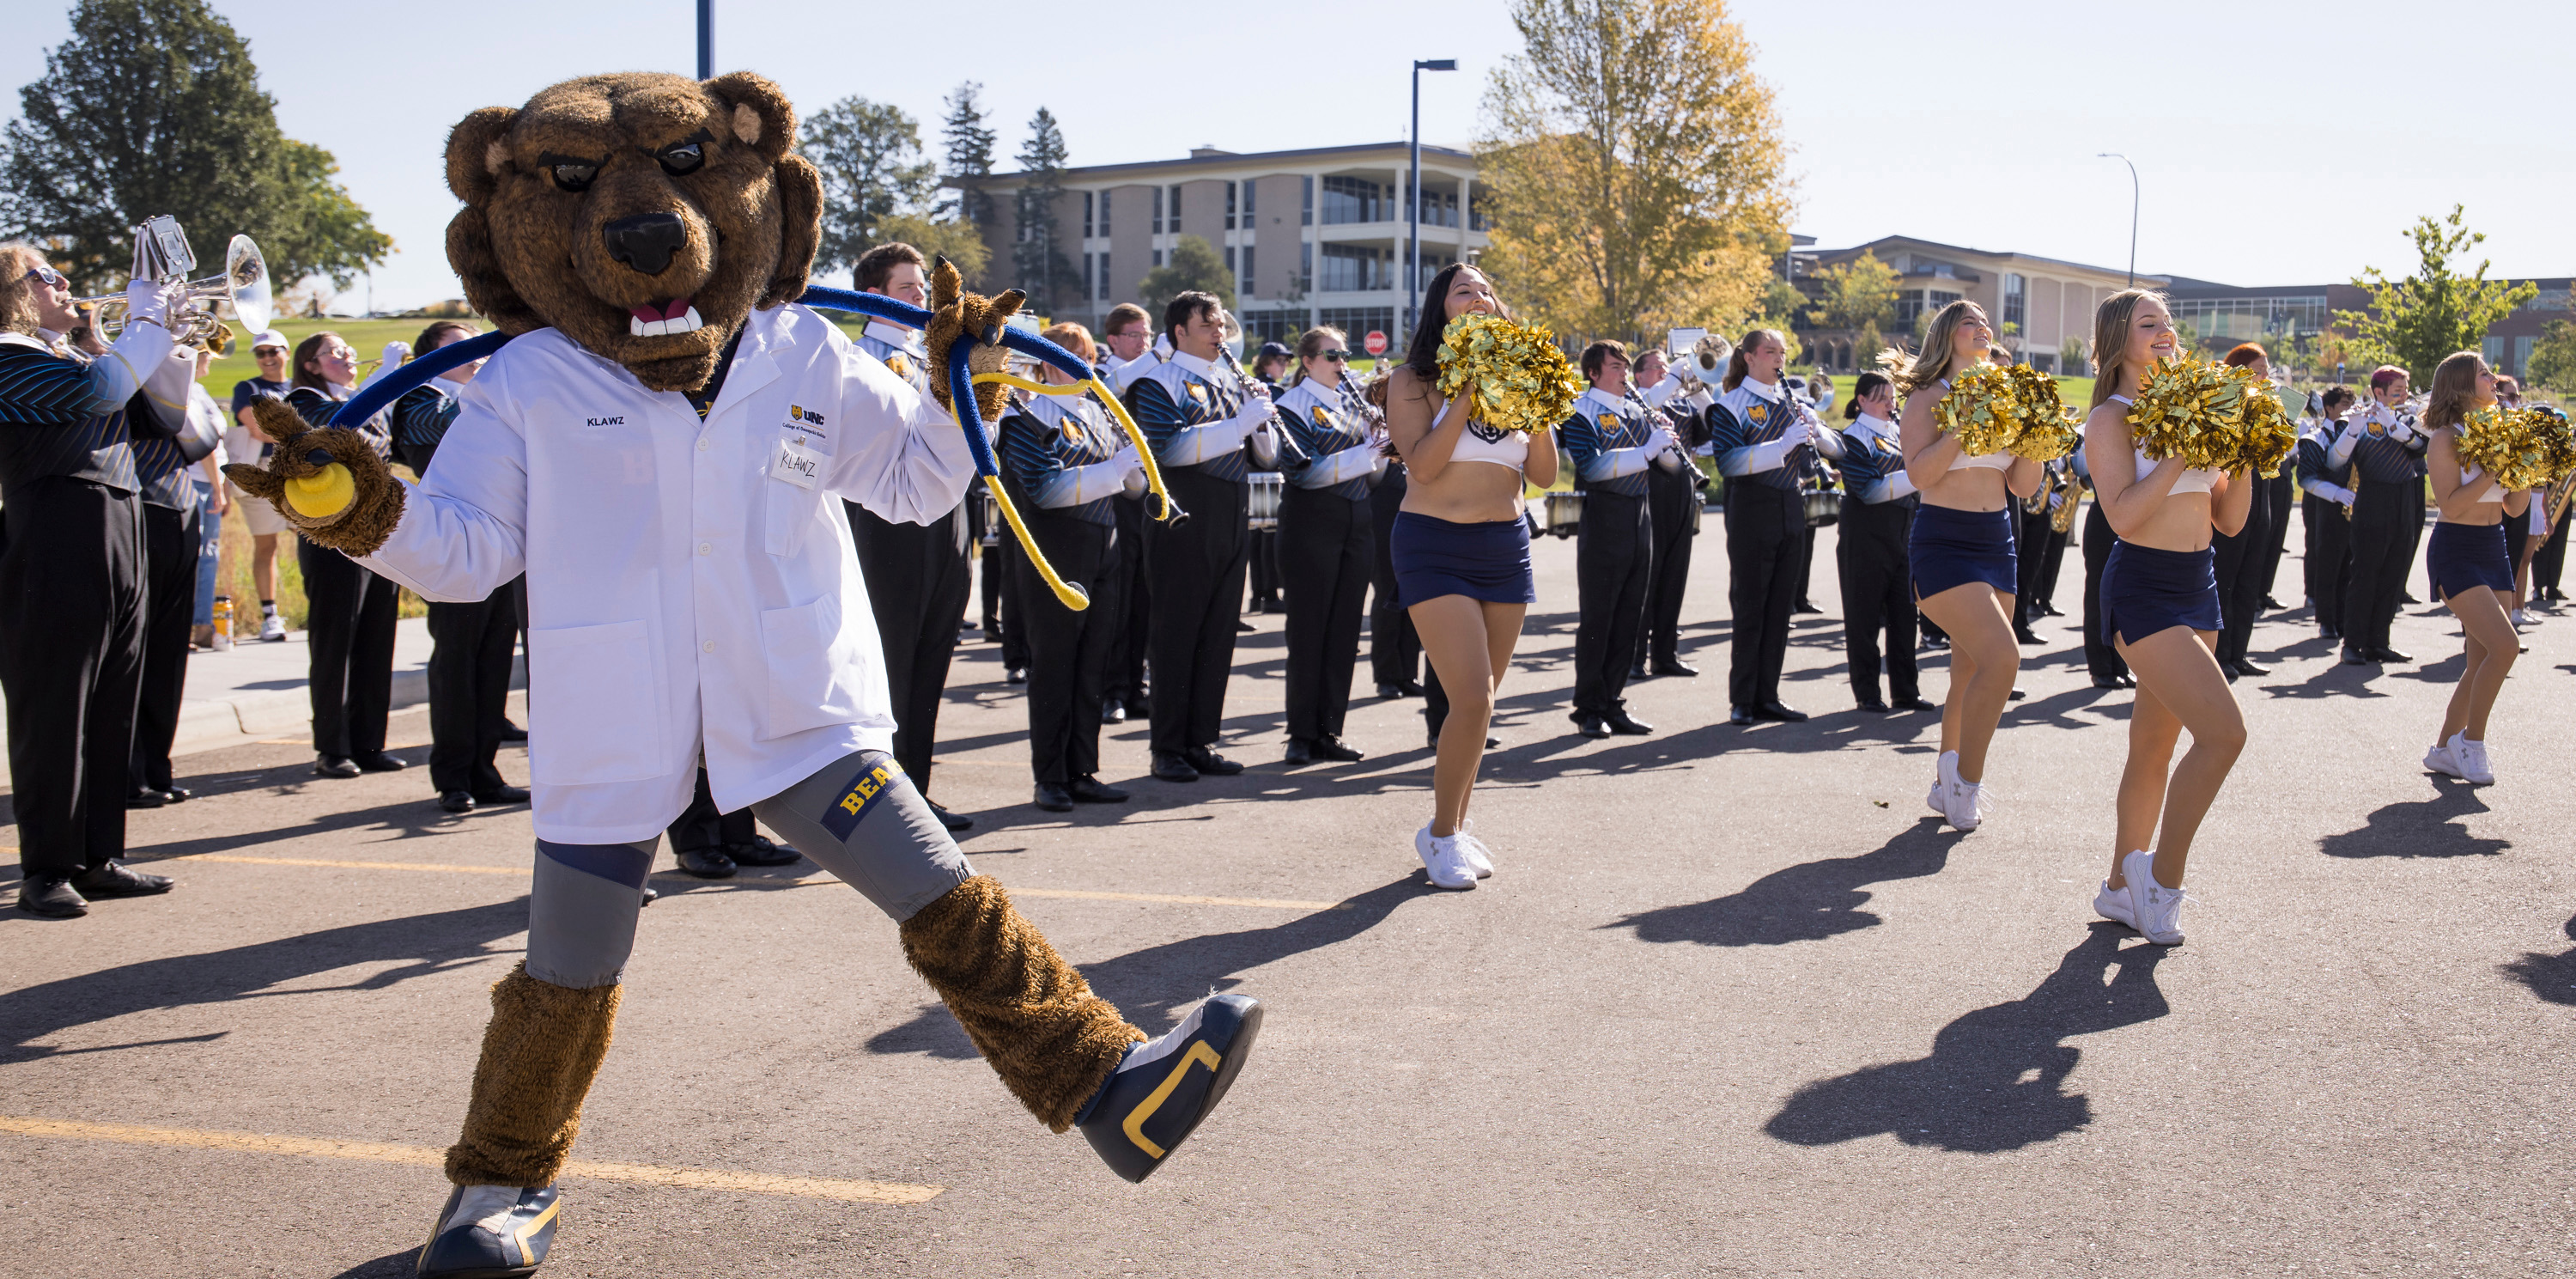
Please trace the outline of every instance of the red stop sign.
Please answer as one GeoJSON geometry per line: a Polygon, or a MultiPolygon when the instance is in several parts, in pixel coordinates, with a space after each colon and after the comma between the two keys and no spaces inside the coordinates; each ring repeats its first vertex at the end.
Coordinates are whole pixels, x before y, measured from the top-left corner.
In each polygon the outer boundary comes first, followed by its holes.
{"type": "Polygon", "coordinates": [[[1364,336],[1364,349],[1372,356],[1378,356],[1385,353],[1389,345],[1387,335],[1381,330],[1372,329],[1364,336]]]}

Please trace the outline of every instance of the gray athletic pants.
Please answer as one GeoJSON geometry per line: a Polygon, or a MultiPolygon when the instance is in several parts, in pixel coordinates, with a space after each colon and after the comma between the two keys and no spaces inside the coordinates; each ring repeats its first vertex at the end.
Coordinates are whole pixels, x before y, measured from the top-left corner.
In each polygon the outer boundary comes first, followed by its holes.
{"type": "MultiPolygon", "coordinates": [[[[806,856],[857,890],[899,923],[973,875],[965,857],[913,784],[885,751],[859,750],[752,808],[754,814],[806,856]]],[[[576,845],[537,841],[525,966],[532,978],[578,990],[616,984],[633,945],[644,887],[660,837],[628,844],[576,845]]]]}

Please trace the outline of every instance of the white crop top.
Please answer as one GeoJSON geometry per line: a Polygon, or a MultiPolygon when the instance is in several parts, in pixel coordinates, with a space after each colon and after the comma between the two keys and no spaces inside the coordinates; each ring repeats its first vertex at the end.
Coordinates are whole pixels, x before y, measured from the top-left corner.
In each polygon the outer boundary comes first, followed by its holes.
{"type": "MultiPolygon", "coordinates": [[[[1517,471],[1525,471],[1529,447],[1528,436],[1522,432],[1502,430],[1471,419],[1462,429],[1451,454],[1451,462],[1481,462],[1505,466],[1517,471]]],[[[1435,430],[1462,401],[1452,400],[1435,421],[1435,430]]]]}
{"type": "MultiPolygon", "coordinates": [[[[1964,469],[1990,469],[2000,471],[2008,470],[2014,460],[2013,456],[2005,451],[1979,455],[1968,455],[1963,451],[1950,464],[1948,469],[1954,471],[1964,469]]],[[[1952,384],[1944,378],[1939,384],[1946,394],[1952,384]]]]}
{"type": "MultiPolygon", "coordinates": [[[[2177,476],[2170,491],[2172,495],[2210,492],[2216,472],[2211,468],[2187,468],[2177,476]]],[[[2141,448],[2134,453],[2137,465],[2136,480],[2143,480],[2160,464],[2148,458],[2141,448]]],[[[2124,405],[2133,405],[2134,401],[2128,397],[2115,394],[2107,398],[2124,405]]]]}
{"type": "MultiPolygon", "coordinates": [[[[2470,466],[2463,466],[2461,484],[2465,486],[2475,486],[2485,483],[2485,475],[2481,468],[2470,466]]],[[[2504,502],[2505,490],[2501,485],[2487,486],[2476,500],[2482,503],[2489,502],[2500,503],[2504,502]]]]}

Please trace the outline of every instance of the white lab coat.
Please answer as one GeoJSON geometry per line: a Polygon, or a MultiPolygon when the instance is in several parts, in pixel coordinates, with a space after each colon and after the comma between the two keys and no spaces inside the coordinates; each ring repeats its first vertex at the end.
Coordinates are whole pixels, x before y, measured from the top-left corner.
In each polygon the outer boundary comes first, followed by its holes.
{"type": "Polygon", "coordinates": [[[459,393],[462,410],[384,547],[359,562],[437,601],[476,602],[525,571],[529,609],[530,749],[536,835],[563,843],[628,843],[658,834],[690,801],[702,752],[717,807],[730,812],[767,798],[859,748],[890,749],[895,726],[878,634],[840,498],[858,502],[891,521],[927,523],[956,508],[975,470],[965,439],[945,413],[810,310],[791,305],[753,313],[720,394],[703,424],[683,394],[647,390],[621,366],[585,351],[553,329],[512,341],[459,393]]]}

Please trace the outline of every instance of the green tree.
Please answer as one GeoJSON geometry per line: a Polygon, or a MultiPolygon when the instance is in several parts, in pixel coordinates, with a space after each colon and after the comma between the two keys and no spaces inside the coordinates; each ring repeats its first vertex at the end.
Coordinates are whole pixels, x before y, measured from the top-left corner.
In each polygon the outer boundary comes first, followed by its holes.
{"type": "Polygon", "coordinates": [[[2409,369],[2414,386],[2426,386],[2438,362],[2457,351],[2479,349],[2491,325],[2537,295],[2537,285],[2487,280],[2488,260],[2480,259],[2471,275],[2455,271],[2451,262],[2485,239],[2464,226],[2464,206],[2456,205],[2447,220],[2423,216],[2407,233],[2418,251],[2419,263],[2415,276],[2391,281],[2373,267],[2352,283],[2373,293],[2369,312],[2337,311],[2336,324],[2352,333],[2354,351],[2365,360],[2391,363],[2409,369]]]}
{"type": "Polygon", "coordinates": [[[2080,337],[2070,334],[2063,340],[2059,353],[2059,375],[2079,376],[2088,370],[2085,343],[2080,337]]]}
{"type": "Polygon", "coordinates": [[[825,199],[816,265],[822,271],[853,265],[868,249],[891,240],[884,227],[890,218],[922,209],[935,196],[938,180],[936,167],[922,156],[918,122],[901,108],[854,95],[835,102],[803,121],[801,152],[818,168],[823,179],[825,199]]]}
{"type": "Polygon", "coordinates": [[[948,259],[968,282],[982,278],[990,263],[990,252],[980,232],[971,224],[952,218],[937,218],[927,213],[903,213],[886,218],[879,226],[884,241],[909,243],[928,257],[948,259]]]}
{"type": "Polygon", "coordinates": [[[1816,276],[1822,287],[1816,305],[1805,313],[1810,322],[1829,329],[1873,330],[1892,319],[1900,275],[1892,266],[1876,258],[1873,252],[1865,252],[1858,259],[1819,271],[1816,276]]]}
{"type": "Polygon", "coordinates": [[[1757,312],[1774,259],[1786,249],[1790,183],[1782,167],[1786,149],[1770,88],[1752,73],[1753,48],[1721,0],[1513,0],[1512,16],[1525,48],[1496,69],[1484,95],[1485,133],[1478,146],[1493,230],[1480,264],[1499,278],[1514,308],[1564,334],[1639,338],[1678,325],[1706,324],[1728,329],[1757,312]]]}
{"type": "Polygon", "coordinates": [[[1167,304],[1182,292],[1196,290],[1213,294],[1230,311],[1236,302],[1235,279],[1216,249],[1201,236],[1182,235],[1164,264],[1149,271],[1139,283],[1140,303],[1158,324],[1167,304]]]}
{"type": "Polygon", "coordinates": [[[2532,351],[2528,363],[2528,373],[2533,380],[2563,394],[2576,392],[2576,324],[2566,320],[2553,320],[2544,324],[2542,334],[2532,351]]]}
{"type": "Polygon", "coordinates": [[[994,166],[994,148],[999,134],[988,125],[980,82],[966,81],[943,101],[947,111],[942,128],[946,170],[943,180],[961,194],[937,210],[941,214],[952,214],[979,226],[991,219],[992,197],[980,187],[981,180],[991,176],[994,166]]]}
{"type": "Polygon", "coordinates": [[[1051,112],[1041,105],[1030,122],[1030,135],[1016,156],[1025,177],[1016,194],[1016,232],[1013,250],[1014,285],[1026,292],[1039,312],[1051,311],[1064,292],[1080,288],[1081,280],[1066,251],[1058,208],[1063,196],[1062,179],[1069,153],[1062,132],[1051,112]]]}
{"type": "Polygon", "coordinates": [[[387,255],[392,244],[333,177],[337,167],[328,152],[283,137],[244,40],[201,0],[81,0],[71,15],[71,37],[47,55],[45,76],[21,89],[21,114],[0,136],[0,234],[37,241],[83,293],[104,292],[122,283],[132,261],[132,227],[157,213],[174,215],[189,232],[205,275],[220,269],[222,246],[237,232],[259,241],[280,293],[312,273],[345,284],[387,255]]]}

